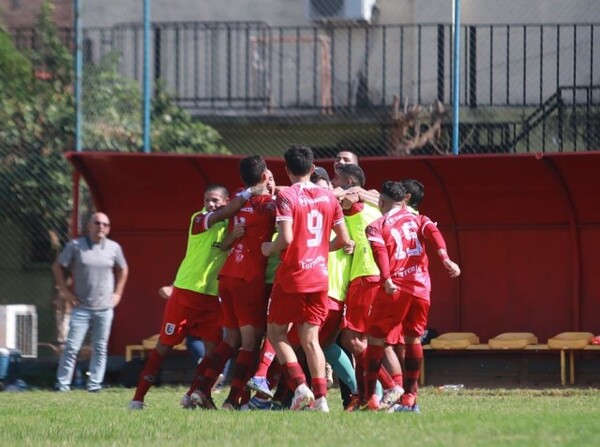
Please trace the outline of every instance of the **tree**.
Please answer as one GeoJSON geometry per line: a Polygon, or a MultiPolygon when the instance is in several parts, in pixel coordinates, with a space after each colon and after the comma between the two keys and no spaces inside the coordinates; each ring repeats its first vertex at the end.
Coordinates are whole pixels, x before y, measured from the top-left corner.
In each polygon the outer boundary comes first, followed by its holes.
{"type": "MultiPolygon", "coordinates": [[[[45,240],[47,244],[29,243],[48,255],[31,254],[37,259],[47,257],[48,262],[53,254],[47,234],[54,232],[64,242],[68,232],[68,218],[73,207],[71,185],[71,169],[64,157],[64,152],[74,147],[75,112],[72,77],[73,57],[59,37],[57,28],[51,19],[52,4],[44,2],[35,30],[36,48],[26,53],[18,52],[7,33],[0,31],[0,220],[9,219],[23,228],[28,241],[45,240]]],[[[96,65],[87,65],[84,75],[83,115],[84,119],[83,143],[86,149],[135,152],[142,147],[141,117],[141,90],[137,83],[118,74],[118,55],[111,54],[96,65]]],[[[173,104],[165,90],[161,89],[154,100],[152,127],[153,151],[187,153],[230,153],[221,143],[221,137],[214,129],[194,121],[185,111],[173,104]]]]}

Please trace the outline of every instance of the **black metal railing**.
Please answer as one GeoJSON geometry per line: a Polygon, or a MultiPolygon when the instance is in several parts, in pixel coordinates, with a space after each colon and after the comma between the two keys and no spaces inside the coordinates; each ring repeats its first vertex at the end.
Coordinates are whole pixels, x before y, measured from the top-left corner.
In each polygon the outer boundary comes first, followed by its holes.
{"type": "MultiPolygon", "coordinates": [[[[152,76],[156,80],[160,79],[182,107],[198,112],[223,110],[240,112],[259,109],[269,112],[292,110],[330,112],[391,106],[394,94],[413,103],[432,103],[436,98],[449,105],[452,97],[451,74],[453,70],[451,25],[445,24],[273,27],[263,22],[173,22],[152,24],[152,76]]],[[[487,25],[464,25],[462,29],[461,68],[461,104],[472,108],[497,107],[536,107],[557,91],[560,86],[592,85],[600,72],[600,45],[596,44],[599,24],[527,24],[517,25],[491,24],[487,25]]],[[[142,77],[143,31],[141,24],[125,24],[107,28],[85,28],[84,57],[87,63],[96,62],[108,53],[119,54],[121,74],[141,81],[142,77]]],[[[36,30],[21,29],[13,32],[18,48],[36,47],[36,30]]],[[[66,44],[72,41],[72,30],[59,30],[66,44]]]]}

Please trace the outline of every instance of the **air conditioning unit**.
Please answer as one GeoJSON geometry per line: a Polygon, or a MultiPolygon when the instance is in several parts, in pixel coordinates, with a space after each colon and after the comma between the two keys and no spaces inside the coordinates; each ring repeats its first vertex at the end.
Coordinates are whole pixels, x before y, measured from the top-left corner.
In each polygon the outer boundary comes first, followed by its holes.
{"type": "Polygon", "coordinates": [[[36,306],[32,305],[0,305],[0,345],[9,348],[17,349],[21,351],[21,356],[25,358],[37,358],[38,336],[38,327],[36,306]]]}
{"type": "Polygon", "coordinates": [[[377,0],[307,0],[307,16],[310,20],[317,21],[347,21],[370,22],[373,10],[377,0]]]}

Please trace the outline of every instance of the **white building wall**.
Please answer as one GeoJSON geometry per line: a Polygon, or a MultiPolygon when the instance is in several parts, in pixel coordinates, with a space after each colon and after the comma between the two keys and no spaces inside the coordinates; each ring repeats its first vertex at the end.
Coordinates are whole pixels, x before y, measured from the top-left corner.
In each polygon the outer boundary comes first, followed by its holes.
{"type": "MultiPolygon", "coordinates": [[[[273,26],[296,26],[311,24],[306,15],[306,3],[310,0],[151,0],[152,21],[264,21],[273,26]]],[[[591,23],[600,22],[600,2],[593,0],[461,0],[462,22],[470,24],[505,23],[509,24],[518,23],[591,23]]],[[[380,11],[379,22],[383,24],[451,23],[453,0],[376,0],[380,11]]],[[[143,0],[82,0],[82,16],[85,26],[111,26],[117,23],[141,22],[143,15],[143,0]]]]}

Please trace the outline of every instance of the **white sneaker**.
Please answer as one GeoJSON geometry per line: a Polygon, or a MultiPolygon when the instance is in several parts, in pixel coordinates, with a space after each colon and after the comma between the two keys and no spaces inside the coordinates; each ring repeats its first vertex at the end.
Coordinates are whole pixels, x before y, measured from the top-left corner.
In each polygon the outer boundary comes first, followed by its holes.
{"type": "Polygon", "coordinates": [[[128,407],[129,410],[143,410],[145,406],[144,402],[135,400],[131,400],[128,407]]]}
{"type": "Polygon", "coordinates": [[[308,408],[309,409],[314,407],[315,401],[314,395],[305,383],[296,388],[292,401],[290,409],[293,411],[300,411],[308,408]]]}
{"type": "Polygon", "coordinates": [[[329,409],[326,398],[325,397],[321,397],[317,399],[316,398],[315,403],[314,410],[320,412],[329,413],[329,409]]]}

